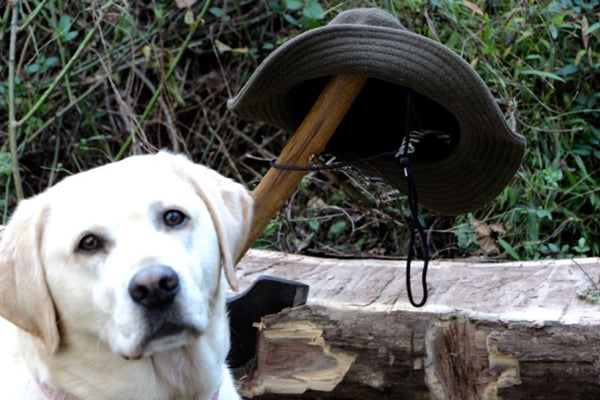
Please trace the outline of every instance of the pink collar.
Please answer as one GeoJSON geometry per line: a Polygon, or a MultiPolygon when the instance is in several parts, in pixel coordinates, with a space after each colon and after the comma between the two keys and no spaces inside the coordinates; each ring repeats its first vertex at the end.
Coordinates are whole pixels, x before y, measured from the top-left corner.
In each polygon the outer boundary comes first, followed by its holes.
{"type": "MultiPolygon", "coordinates": [[[[46,384],[41,382],[36,378],[35,381],[38,387],[42,393],[47,399],[52,400],[78,400],[76,397],[60,389],[55,389],[46,384]]],[[[212,395],[211,400],[219,400],[219,389],[212,395]]]]}
{"type": "Polygon", "coordinates": [[[41,382],[35,377],[35,382],[42,393],[47,399],[52,400],[78,400],[77,398],[70,394],[60,389],[55,389],[51,387],[45,383],[41,382]]]}

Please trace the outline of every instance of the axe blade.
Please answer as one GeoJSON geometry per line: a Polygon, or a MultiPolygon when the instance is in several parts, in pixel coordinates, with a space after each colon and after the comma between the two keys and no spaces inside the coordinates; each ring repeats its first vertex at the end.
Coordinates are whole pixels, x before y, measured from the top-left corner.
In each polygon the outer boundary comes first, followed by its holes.
{"type": "Polygon", "coordinates": [[[276,313],[286,308],[304,305],[308,297],[309,285],[300,282],[264,275],[260,275],[250,287],[240,294],[227,299],[227,304],[230,322],[231,347],[228,357],[228,363],[230,367],[235,368],[242,366],[255,357],[258,329],[252,325],[260,321],[263,316],[276,313]]]}

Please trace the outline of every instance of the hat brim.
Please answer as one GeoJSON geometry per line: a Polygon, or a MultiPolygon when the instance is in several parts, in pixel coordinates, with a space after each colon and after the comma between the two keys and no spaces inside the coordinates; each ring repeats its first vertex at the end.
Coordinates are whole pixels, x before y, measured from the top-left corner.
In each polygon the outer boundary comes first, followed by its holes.
{"type": "MultiPolygon", "coordinates": [[[[413,163],[411,167],[421,203],[432,210],[451,215],[455,215],[474,210],[491,200],[506,186],[521,164],[525,147],[525,139],[511,130],[485,83],[467,62],[443,45],[422,36],[403,30],[376,26],[344,24],[326,26],[302,34],[284,44],[268,56],[237,95],[228,102],[229,107],[240,117],[264,122],[287,131],[295,131],[307,112],[294,101],[294,88],[309,80],[343,74],[363,75],[413,90],[447,109],[456,119],[460,127],[460,134],[452,152],[446,157],[435,162],[413,163]]],[[[405,190],[402,170],[392,159],[373,163],[375,169],[401,190],[405,190]]],[[[378,101],[394,101],[394,99],[378,99],[378,101]]]]}

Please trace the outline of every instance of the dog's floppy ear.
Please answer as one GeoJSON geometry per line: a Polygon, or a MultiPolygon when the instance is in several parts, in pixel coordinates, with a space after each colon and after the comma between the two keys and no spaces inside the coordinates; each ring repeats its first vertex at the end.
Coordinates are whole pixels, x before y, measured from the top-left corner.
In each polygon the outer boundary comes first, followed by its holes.
{"type": "Polygon", "coordinates": [[[194,186],[195,190],[205,203],[211,215],[217,234],[220,246],[222,263],[227,280],[232,289],[237,290],[237,281],[234,269],[235,264],[245,247],[252,221],[253,207],[253,200],[243,185],[221,175],[215,171],[202,165],[196,164],[181,155],[175,156],[162,151],[158,156],[171,157],[174,164],[180,175],[186,179],[194,186]]]}
{"type": "Polygon", "coordinates": [[[0,315],[22,329],[42,340],[48,352],[53,354],[57,349],[60,341],[54,306],[47,284],[41,258],[41,241],[46,211],[38,197],[21,201],[2,234],[0,241],[0,315]]]}

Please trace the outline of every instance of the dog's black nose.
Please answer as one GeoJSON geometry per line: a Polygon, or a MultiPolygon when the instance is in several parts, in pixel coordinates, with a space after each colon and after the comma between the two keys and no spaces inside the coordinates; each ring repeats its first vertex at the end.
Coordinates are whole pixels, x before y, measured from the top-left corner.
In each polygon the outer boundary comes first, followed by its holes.
{"type": "Polygon", "coordinates": [[[128,290],[133,301],[147,308],[160,308],[169,305],[174,299],[180,288],[178,275],[171,267],[159,265],[144,268],[135,274],[129,283],[128,290]]]}

